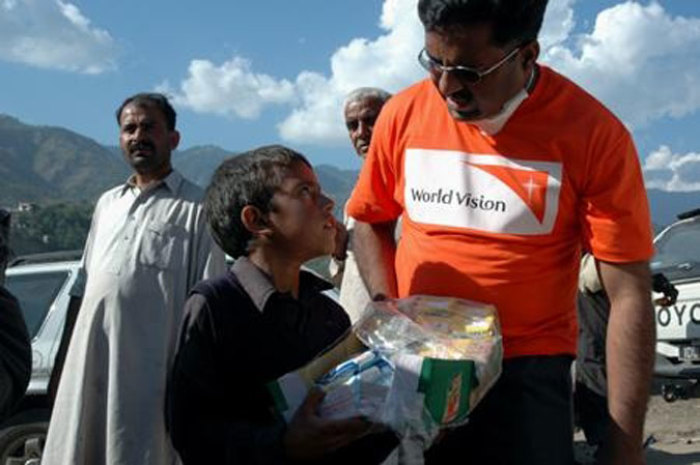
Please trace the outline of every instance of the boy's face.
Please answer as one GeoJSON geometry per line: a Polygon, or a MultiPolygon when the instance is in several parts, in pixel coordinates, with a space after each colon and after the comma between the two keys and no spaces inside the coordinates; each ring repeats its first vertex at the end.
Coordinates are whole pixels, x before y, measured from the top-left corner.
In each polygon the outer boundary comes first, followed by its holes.
{"type": "Polygon", "coordinates": [[[299,259],[305,261],[321,255],[331,254],[335,248],[336,221],[332,213],[334,202],[323,194],[314,171],[308,166],[302,162],[294,162],[286,172],[282,182],[272,199],[272,204],[268,217],[274,233],[272,237],[272,245],[290,258],[299,259]]]}

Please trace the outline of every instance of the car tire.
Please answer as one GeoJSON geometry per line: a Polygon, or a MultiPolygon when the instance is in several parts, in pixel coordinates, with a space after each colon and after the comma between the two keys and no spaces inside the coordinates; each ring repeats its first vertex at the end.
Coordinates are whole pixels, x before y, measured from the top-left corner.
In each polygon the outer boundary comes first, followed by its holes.
{"type": "Polygon", "coordinates": [[[48,422],[38,422],[36,423],[28,423],[11,426],[0,431],[0,465],[38,465],[40,462],[48,428],[48,422]]]}

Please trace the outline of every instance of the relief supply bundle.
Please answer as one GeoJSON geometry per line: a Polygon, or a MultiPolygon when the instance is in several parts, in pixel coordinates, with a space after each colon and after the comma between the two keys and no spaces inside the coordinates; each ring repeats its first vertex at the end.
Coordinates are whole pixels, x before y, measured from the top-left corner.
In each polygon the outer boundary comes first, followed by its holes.
{"type": "Polygon", "coordinates": [[[401,438],[401,445],[391,460],[400,463],[422,463],[423,451],[432,444],[440,429],[462,425],[468,420],[468,416],[501,374],[502,348],[500,328],[495,307],[461,299],[418,295],[400,299],[391,299],[370,303],[360,319],[354,324],[352,334],[305,367],[284,376],[269,385],[277,408],[289,420],[313,383],[327,392],[319,412],[322,417],[338,419],[361,415],[373,422],[390,428],[401,438]],[[358,339],[369,349],[357,355],[358,339]],[[346,360],[330,369],[343,355],[346,360]]]}
{"type": "Polygon", "coordinates": [[[495,307],[462,299],[416,295],[402,299],[393,299],[371,303],[363,316],[352,329],[365,345],[391,362],[394,374],[382,414],[382,423],[390,427],[403,439],[409,439],[417,453],[430,446],[440,429],[464,424],[473,410],[500,376],[502,361],[502,345],[500,327],[495,307]]]}

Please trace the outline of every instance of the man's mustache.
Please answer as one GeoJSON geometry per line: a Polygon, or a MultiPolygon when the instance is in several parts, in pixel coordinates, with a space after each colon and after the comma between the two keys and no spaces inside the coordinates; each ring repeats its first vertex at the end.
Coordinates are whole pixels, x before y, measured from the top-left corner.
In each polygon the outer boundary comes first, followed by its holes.
{"type": "Polygon", "coordinates": [[[133,152],[145,150],[154,150],[154,145],[148,142],[138,142],[129,146],[129,152],[133,152]]]}

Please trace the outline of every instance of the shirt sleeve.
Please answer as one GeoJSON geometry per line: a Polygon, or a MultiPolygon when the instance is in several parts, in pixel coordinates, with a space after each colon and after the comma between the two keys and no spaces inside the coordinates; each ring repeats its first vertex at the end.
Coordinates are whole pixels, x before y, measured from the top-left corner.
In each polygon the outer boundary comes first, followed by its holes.
{"type": "Polygon", "coordinates": [[[195,241],[195,248],[194,256],[189,265],[189,270],[188,289],[190,289],[199,281],[220,275],[224,273],[226,268],[224,252],[220,248],[213,239],[206,224],[205,216],[202,209],[200,209],[194,241],[195,241]]]}
{"type": "Polygon", "coordinates": [[[369,223],[385,222],[395,220],[400,216],[403,209],[396,199],[395,192],[401,172],[400,157],[398,152],[402,150],[396,141],[396,132],[394,128],[394,113],[391,99],[383,108],[375,125],[368,155],[362,167],[358,181],[347,204],[347,214],[359,221],[369,223]]]}
{"type": "Polygon", "coordinates": [[[90,228],[86,240],[80,264],[80,266],[77,271],[77,277],[73,284],[69,290],[69,294],[71,297],[82,298],[84,294],[87,278],[87,265],[90,259],[93,247],[96,227],[99,221],[98,216],[101,210],[100,207],[103,201],[104,197],[101,197],[98,201],[92,215],[90,228]]]}
{"type": "Polygon", "coordinates": [[[207,279],[224,273],[226,269],[225,259],[225,255],[219,247],[211,238],[207,229],[205,234],[210,237],[208,238],[209,246],[209,253],[207,254],[201,275],[201,279],[207,279]]]}
{"type": "Polygon", "coordinates": [[[581,204],[583,223],[584,248],[591,251],[598,260],[620,263],[648,260],[653,254],[653,233],[647,197],[637,153],[631,138],[625,130],[617,140],[605,147],[603,143],[593,144],[594,154],[590,159],[589,178],[581,204]]]}
{"type": "Polygon", "coordinates": [[[222,372],[232,368],[226,366],[216,339],[217,326],[212,315],[212,309],[203,295],[194,294],[186,302],[182,333],[169,379],[166,403],[166,421],[173,444],[185,464],[211,463],[224,464],[244,463],[254,465],[280,464],[284,462],[282,438],[287,427],[282,420],[263,424],[256,424],[237,419],[228,418],[225,406],[225,396],[234,394],[225,391],[222,372]]]}

